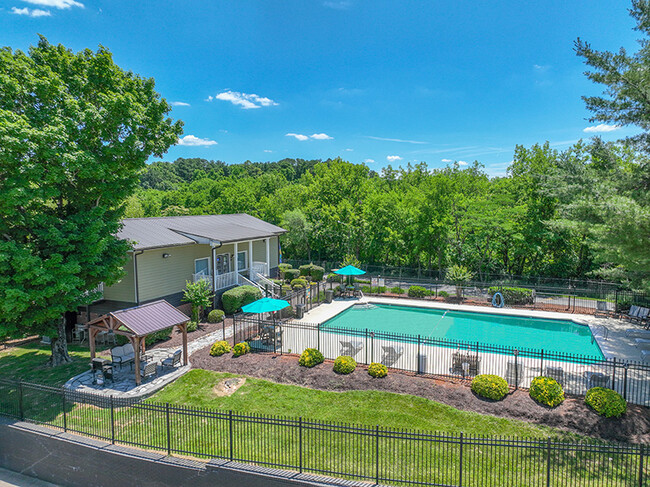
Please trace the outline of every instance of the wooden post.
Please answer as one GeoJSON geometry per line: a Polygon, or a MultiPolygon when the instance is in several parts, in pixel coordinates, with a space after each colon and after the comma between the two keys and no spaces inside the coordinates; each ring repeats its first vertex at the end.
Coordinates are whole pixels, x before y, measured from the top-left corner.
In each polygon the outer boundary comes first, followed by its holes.
{"type": "Polygon", "coordinates": [[[92,359],[96,357],[96,349],[95,338],[97,331],[95,328],[89,328],[88,332],[89,336],[89,344],[91,360],[92,359]]]}
{"type": "Polygon", "coordinates": [[[183,358],[183,365],[187,365],[188,363],[188,354],[187,327],[187,323],[185,323],[181,325],[182,332],[182,336],[183,358]]]}
{"type": "Polygon", "coordinates": [[[141,344],[140,343],[141,339],[137,335],[131,339],[133,346],[135,355],[134,359],[135,371],[135,379],[136,385],[140,385],[141,381],[140,372],[140,348],[141,344]]]}

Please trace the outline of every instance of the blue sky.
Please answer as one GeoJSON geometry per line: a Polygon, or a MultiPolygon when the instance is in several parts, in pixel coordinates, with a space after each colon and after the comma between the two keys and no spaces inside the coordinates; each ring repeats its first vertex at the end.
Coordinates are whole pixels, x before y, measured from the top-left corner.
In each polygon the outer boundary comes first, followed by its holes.
{"type": "Polygon", "coordinates": [[[573,51],[573,43],[578,36],[600,49],[637,48],[628,1],[594,0],[546,0],[542,2],[429,0],[397,1],[370,0],[150,1],[114,0],[0,0],[0,45],[24,50],[37,41],[37,33],[75,50],[104,44],[121,67],[155,79],[158,91],[174,106],[172,116],[185,121],[185,137],[163,158],[201,157],[229,162],[278,160],[286,157],[323,158],[340,156],[353,162],[366,162],[372,169],[420,161],[439,168],[453,161],[481,161],[492,175],[503,174],[516,145],[548,141],[557,149],[597,134],[609,140],[631,134],[631,129],[593,128],[580,96],[601,93],[583,74],[585,67],[573,51]]]}

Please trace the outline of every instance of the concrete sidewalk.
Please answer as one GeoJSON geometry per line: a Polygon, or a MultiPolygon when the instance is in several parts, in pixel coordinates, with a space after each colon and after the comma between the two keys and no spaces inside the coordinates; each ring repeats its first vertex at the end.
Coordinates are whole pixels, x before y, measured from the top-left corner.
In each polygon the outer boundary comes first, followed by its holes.
{"type": "Polygon", "coordinates": [[[58,487],[54,484],[31,477],[23,475],[13,471],[0,468],[0,487],[58,487]]]}

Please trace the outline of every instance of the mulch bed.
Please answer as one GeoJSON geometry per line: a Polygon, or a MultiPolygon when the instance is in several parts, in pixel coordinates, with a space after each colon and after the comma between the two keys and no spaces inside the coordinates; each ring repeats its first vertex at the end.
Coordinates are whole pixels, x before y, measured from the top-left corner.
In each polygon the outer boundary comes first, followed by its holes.
{"type": "Polygon", "coordinates": [[[311,369],[299,367],[297,355],[277,355],[265,353],[254,353],[235,358],[230,353],[220,357],[211,357],[207,348],[192,354],[191,361],[194,368],[233,373],[260,378],[280,383],[332,391],[363,390],[377,390],[421,396],[463,410],[520,420],[561,429],[567,431],[612,441],[650,443],[650,409],[630,404],[624,417],[617,419],[609,419],[599,416],[585,404],[583,398],[569,397],[559,406],[553,409],[541,406],[531,399],[526,391],[514,391],[503,400],[498,402],[481,399],[472,393],[468,382],[440,380],[391,370],[385,379],[373,379],[367,374],[365,366],[359,365],[354,373],[347,375],[338,375],[332,371],[332,362],[328,361],[311,369]]]}
{"type": "MultiPolygon", "coordinates": [[[[188,333],[188,343],[214,331],[221,330],[224,325],[224,323],[200,323],[196,331],[188,333]]],[[[175,328],[170,339],[154,343],[146,348],[170,348],[182,345],[182,333],[176,328],[175,328]]],[[[227,328],[232,326],[232,318],[225,318],[225,327],[227,328]]]]}

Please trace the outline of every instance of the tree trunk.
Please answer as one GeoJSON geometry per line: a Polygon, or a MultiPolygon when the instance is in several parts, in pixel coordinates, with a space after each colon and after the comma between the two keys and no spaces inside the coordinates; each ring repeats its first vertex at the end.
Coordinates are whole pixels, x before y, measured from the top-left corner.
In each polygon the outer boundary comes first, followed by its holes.
{"type": "Polygon", "coordinates": [[[49,365],[54,367],[66,363],[70,363],[72,361],[68,353],[64,318],[62,316],[57,325],[57,337],[53,338],[51,346],[52,354],[49,361],[49,365]]]}

